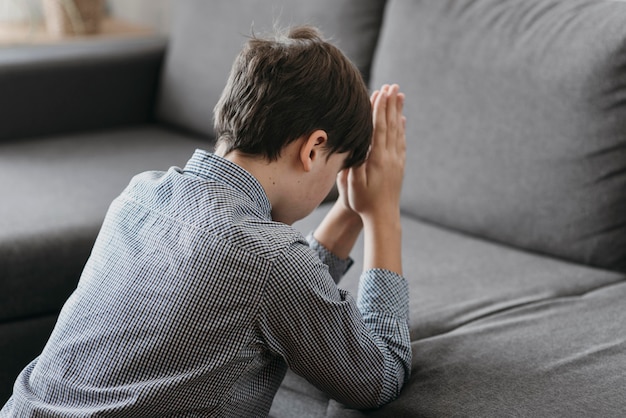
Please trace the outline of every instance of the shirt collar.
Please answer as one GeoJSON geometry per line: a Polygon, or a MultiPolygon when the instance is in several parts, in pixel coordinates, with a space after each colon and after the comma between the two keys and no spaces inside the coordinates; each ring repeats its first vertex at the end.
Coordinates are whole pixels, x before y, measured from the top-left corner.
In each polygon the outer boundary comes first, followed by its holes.
{"type": "Polygon", "coordinates": [[[184,173],[190,173],[205,179],[219,182],[245,194],[271,219],[271,204],[262,186],[254,176],[238,165],[228,160],[201,149],[196,149],[193,155],[184,168],[184,173]]]}

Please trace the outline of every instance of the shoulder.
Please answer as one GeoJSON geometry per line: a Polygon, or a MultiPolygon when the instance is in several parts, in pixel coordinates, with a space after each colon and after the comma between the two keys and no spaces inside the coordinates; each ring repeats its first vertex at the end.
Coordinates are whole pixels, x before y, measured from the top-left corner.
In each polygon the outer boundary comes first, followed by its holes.
{"type": "Polygon", "coordinates": [[[280,264],[285,264],[294,263],[301,264],[309,259],[311,251],[305,238],[301,233],[290,226],[282,223],[269,220],[262,220],[251,217],[245,217],[234,229],[235,234],[229,238],[238,244],[237,245],[250,251],[256,253],[270,261],[280,264]]]}
{"type": "Polygon", "coordinates": [[[272,262],[302,264],[311,264],[316,262],[315,252],[311,250],[305,237],[292,226],[272,220],[269,213],[249,196],[218,181],[212,181],[192,176],[184,175],[179,168],[173,167],[166,171],[152,171],[139,174],[133,178],[122,195],[123,200],[132,201],[174,222],[193,228],[197,233],[209,235],[222,240],[232,246],[272,262]]]}

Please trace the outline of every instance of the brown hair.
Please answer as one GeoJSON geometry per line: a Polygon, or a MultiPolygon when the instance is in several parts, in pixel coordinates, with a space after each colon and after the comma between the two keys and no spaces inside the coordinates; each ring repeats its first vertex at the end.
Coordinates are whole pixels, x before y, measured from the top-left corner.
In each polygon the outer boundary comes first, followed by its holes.
{"type": "Polygon", "coordinates": [[[373,131],[371,109],[367,88],[359,71],[339,49],[322,39],[322,35],[316,28],[308,26],[290,28],[286,35],[279,33],[270,39],[250,38],[235,60],[226,86],[214,110],[215,128],[218,144],[226,146],[226,153],[236,149],[246,154],[263,156],[269,160],[276,160],[284,146],[303,136],[307,136],[319,129],[327,131],[329,155],[336,152],[349,152],[345,167],[357,166],[365,160],[373,131]]]}

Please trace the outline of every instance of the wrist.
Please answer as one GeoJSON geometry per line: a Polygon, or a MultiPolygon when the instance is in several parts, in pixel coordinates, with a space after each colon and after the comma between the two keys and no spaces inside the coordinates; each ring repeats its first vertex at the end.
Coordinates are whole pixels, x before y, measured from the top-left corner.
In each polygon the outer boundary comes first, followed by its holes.
{"type": "Polygon", "coordinates": [[[369,210],[360,212],[359,215],[363,223],[363,225],[368,224],[386,224],[399,226],[401,217],[400,214],[400,209],[399,205],[389,205],[387,206],[380,206],[372,208],[369,210]]]}
{"type": "Polygon", "coordinates": [[[397,237],[401,236],[402,229],[399,211],[397,215],[387,214],[383,216],[365,216],[363,219],[363,228],[366,233],[375,234],[377,235],[382,234],[386,236],[397,237]]]}
{"type": "Polygon", "coordinates": [[[351,227],[355,227],[362,228],[362,220],[360,215],[345,204],[340,197],[334,204],[331,208],[329,212],[333,217],[351,227]]]}
{"type": "Polygon", "coordinates": [[[396,273],[402,276],[402,229],[399,210],[393,213],[387,213],[384,215],[371,216],[365,215],[363,220],[365,237],[364,260],[364,270],[374,269],[376,268],[388,270],[396,273]]]}
{"type": "Polygon", "coordinates": [[[363,226],[360,216],[340,202],[336,202],[322,222],[313,234],[314,238],[329,250],[341,259],[346,259],[349,255],[357,238],[362,230],[363,226]]]}

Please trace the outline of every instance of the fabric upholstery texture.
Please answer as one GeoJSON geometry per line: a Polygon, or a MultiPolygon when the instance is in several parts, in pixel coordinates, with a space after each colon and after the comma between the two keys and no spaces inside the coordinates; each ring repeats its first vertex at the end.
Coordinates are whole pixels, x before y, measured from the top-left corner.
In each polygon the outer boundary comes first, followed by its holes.
{"type": "MultiPolygon", "coordinates": [[[[576,297],[606,286],[617,284],[626,279],[626,274],[593,268],[526,252],[445,229],[404,216],[402,216],[403,262],[404,275],[409,281],[410,287],[411,315],[410,328],[412,341],[448,333],[462,326],[496,314],[531,304],[540,304],[555,298],[576,297]]],[[[362,235],[355,245],[352,255],[355,263],[338,285],[356,295],[358,288],[358,278],[362,269],[363,255],[362,235]]],[[[294,225],[304,233],[314,230],[328,209],[328,205],[324,205],[303,221],[294,225]]]]}
{"type": "Polygon", "coordinates": [[[58,310],[74,287],[90,251],[109,204],[126,186],[135,174],[151,169],[163,170],[177,164],[183,165],[197,147],[211,147],[209,142],[190,139],[168,131],[147,125],[133,128],[34,139],[25,141],[0,144],[0,185],[3,202],[0,206],[0,249],[2,284],[3,290],[0,294],[0,321],[49,313],[58,310]],[[14,216],[17,207],[21,216],[14,216]]]}
{"type": "Polygon", "coordinates": [[[626,271],[626,54],[626,2],[586,0],[474,0],[411,1],[391,0],[388,4],[372,73],[372,87],[387,82],[398,82],[407,95],[406,112],[410,117],[408,127],[408,165],[402,207],[408,214],[469,233],[557,257],[611,269],[626,271]]]}
{"type": "Polygon", "coordinates": [[[447,334],[418,341],[413,344],[415,377],[405,389],[406,396],[385,411],[373,416],[401,415],[403,411],[419,411],[418,416],[449,416],[450,411],[461,411],[468,416],[477,417],[512,416],[623,417],[626,376],[623,371],[623,360],[626,356],[623,329],[626,313],[622,307],[626,292],[626,283],[622,281],[612,286],[603,287],[581,295],[554,298],[541,303],[528,304],[481,319],[447,334]]]}
{"type": "Polygon", "coordinates": [[[225,85],[232,64],[238,52],[252,33],[261,35],[273,32],[275,26],[282,28],[298,24],[312,24],[320,27],[325,37],[330,39],[348,55],[367,77],[378,35],[385,0],[325,0],[312,2],[307,0],[237,0],[217,2],[210,2],[199,0],[183,0],[178,6],[172,29],[172,38],[168,50],[161,83],[157,115],[161,120],[204,135],[213,136],[213,109],[218,100],[225,85]],[[211,23],[205,23],[208,17],[211,23]]]}
{"type": "Polygon", "coordinates": [[[36,356],[40,354],[53,328],[57,318],[57,313],[40,317],[7,322],[3,321],[0,324],[0,359],[2,359],[2,366],[0,370],[0,403],[3,404],[11,395],[15,379],[24,366],[33,360],[36,356]],[[5,382],[11,382],[7,385],[5,382]]]}

